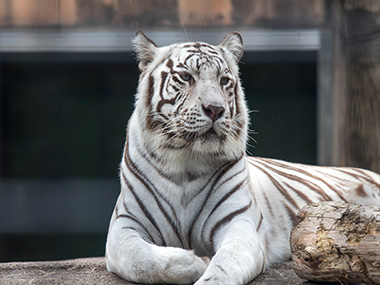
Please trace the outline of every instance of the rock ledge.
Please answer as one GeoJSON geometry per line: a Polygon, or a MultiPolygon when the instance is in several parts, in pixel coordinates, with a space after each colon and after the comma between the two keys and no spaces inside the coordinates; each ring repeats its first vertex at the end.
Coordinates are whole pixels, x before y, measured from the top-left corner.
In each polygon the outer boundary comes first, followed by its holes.
{"type": "MultiPolygon", "coordinates": [[[[115,285],[121,284],[126,285],[135,283],[126,282],[115,275],[106,270],[105,261],[104,257],[97,257],[93,258],[85,258],[61,261],[39,262],[22,262],[0,263],[0,284],[14,285],[25,284],[64,284],[71,285],[76,284],[95,285],[106,285],[110,284],[115,285]]],[[[297,277],[292,269],[290,261],[274,266],[268,269],[254,281],[249,284],[267,285],[288,284],[302,285],[311,284],[297,277]]]]}

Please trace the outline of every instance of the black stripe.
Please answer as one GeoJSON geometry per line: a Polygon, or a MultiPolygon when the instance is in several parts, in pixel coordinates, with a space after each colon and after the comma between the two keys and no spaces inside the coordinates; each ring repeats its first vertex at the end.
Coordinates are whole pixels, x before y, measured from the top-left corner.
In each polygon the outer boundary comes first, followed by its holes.
{"type": "Polygon", "coordinates": [[[221,186],[234,178],[245,171],[246,169],[245,164],[243,168],[241,168],[243,169],[235,173],[221,183],[220,183],[216,189],[216,190],[220,188],[221,186]]]}
{"type": "Polygon", "coordinates": [[[164,99],[163,91],[165,86],[166,81],[169,73],[167,72],[162,71],[161,74],[161,75],[160,94],[159,92],[161,99],[158,103],[156,108],[156,112],[160,113],[163,105],[168,104],[174,105],[174,104],[176,101],[177,96],[176,96],[171,99],[164,99]]]}
{"type": "Polygon", "coordinates": [[[361,179],[367,182],[368,183],[375,185],[376,187],[380,189],[380,184],[379,184],[373,180],[373,178],[367,174],[364,170],[357,168],[334,168],[337,170],[347,174],[348,175],[354,178],[359,180],[361,179]],[[356,172],[357,174],[350,172],[350,170],[356,172]]]}
{"type": "Polygon", "coordinates": [[[187,205],[196,197],[202,192],[206,189],[209,184],[215,177],[215,180],[209,190],[200,208],[199,212],[191,222],[188,228],[187,235],[187,240],[190,247],[191,249],[191,240],[193,228],[196,222],[199,218],[207,203],[212,191],[213,191],[215,186],[219,180],[223,177],[226,172],[232,168],[241,160],[243,156],[234,161],[230,162],[229,162],[220,167],[214,174],[207,182],[204,187],[199,190],[190,200],[187,204],[187,205]]]}
{"type": "Polygon", "coordinates": [[[183,68],[188,69],[188,67],[187,67],[181,62],[177,64],[179,65],[175,66],[178,68],[183,68]]]}
{"type": "Polygon", "coordinates": [[[131,227],[127,227],[125,226],[121,228],[124,230],[132,230],[138,233],[138,232],[135,228],[131,227]]]}
{"type": "Polygon", "coordinates": [[[306,194],[291,186],[286,182],[283,182],[286,186],[287,187],[289,188],[297,194],[301,199],[305,201],[306,204],[310,204],[314,202],[310,199],[308,197],[306,194]]]}
{"type": "Polygon", "coordinates": [[[182,90],[175,85],[174,84],[170,84],[170,87],[174,89],[173,90],[179,94],[182,93],[180,91],[182,90]]]}
{"type": "Polygon", "coordinates": [[[161,80],[160,89],[159,93],[161,98],[164,99],[163,96],[163,90],[165,86],[165,83],[169,73],[164,71],[162,71],[161,74],[161,80]]]}
{"type": "Polygon", "coordinates": [[[232,219],[248,210],[251,206],[252,205],[252,201],[250,201],[250,203],[246,206],[235,211],[226,216],[218,221],[211,230],[209,236],[209,240],[212,245],[214,245],[214,237],[217,231],[218,230],[224,225],[231,221],[232,219]]]}
{"type": "MultiPolygon", "coordinates": [[[[339,196],[339,198],[345,202],[347,202],[347,201],[343,196],[338,189],[337,189],[332,185],[328,183],[323,179],[319,177],[315,176],[308,172],[299,168],[290,165],[285,163],[279,163],[278,161],[274,161],[269,159],[261,159],[268,164],[271,164],[286,169],[292,170],[303,174],[306,176],[310,177],[323,183],[326,185],[339,196]]],[[[274,168],[267,165],[266,167],[270,169],[274,172],[278,174],[288,178],[288,179],[293,180],[299,182],[303,184],[311,184],[313,185],[312,189],[319,189],[321,194],[323,192],[327,197],[330,201],[332,200],[324,191],[320,189],[320,187],[310,181],[307,181],[310,183],[305,183],[306,181],[298,176],[284,172],[274,168]]]]}
{"type": "MultiPolygon", "coordinates": [[[[122,229],[125,230],[130,230],[134,231],[139,234],[141,235],[141,234],[136,228],[129,226],[123,226],[122,229]]],[[[155,241],[153,240],[151,235],[150,235],[148,231],[147,233],[149,236],[150,241],[153,242],[155,241]]]]}
{"type": "Polygon", "coordinates": [[[200,70],[200,68],[202,64],[201,58],[199,56],[196,60],[196,71],[198,76],[199,76],[200,70]]]}
{"type": "Polygon", "coordinates": [[[148,178],[141,172],[137,166],[131,159],[129,153],[129,144],[127,138],[127,143],[124,154],[124,160],[128,169],[145,187],[152,195],[157,205],[176,235],[177,235],[179,241],[182,246],[182,241],[181,236],[179,232],[179,221],[174,211],[173,207],[166,198],[162,195],[148,178]],[[157,193],[161,199],[169,206],[172,212],[172,215],[175,220],[176,224],[174,222],[166,211],[158,198],[155,193],[157,193]]]}
{"type": "MultiPolygon", "coordinates": [[[[180,182],[174,179],[166,173],[165,173],[158,167],[153,163],[152,162],[152,158],[149,154],[149,153],[146,149],[142,149],[142,147],[138,146],[137,145],[137,150],[141,157],[143,157],[145,161],[151,165],[158,173],[161,176],[168,180],[177,185],[179,185],[180,182]],[[146,151],[146,153],[142,152],[145,151],[146,151]]],[[[165,202],[169,203],[168,201],[165,202]]],[[[164,196],[163,199],[165,199],[164,196]]],[[[159,195],[162,196],[164,195],[159,195]]],[[[174,209],[173,210],[174,212],[174,209]]]]}
{"type": "MultiPolygon", "coordinates": [[[[126,215],[122,214],[123,215],[120,215],[116,218],[127,218],[131,220],[137,224],[137,225],[143,229],[146,235],[149,239],[149,241],[154,243],[158,245],[160,244],[160,243],[156,241],[150,233],[141,222],[134,217],[130,215],[126,215]]],[[[162,234],[160,237],[164,244],[162,245],[165,245],[164,238],[163,240],[162,234]]],[[[139,233],[139,232],[137,229],[133,228],[135,231],[139,233]]],[[[122,227],[125,228],[127,227],[122,227]]],[[[130,228],[132,228],[131,226],[130,228]]]]}
{"type": "Polygon", "coordinates": [[[169,119],[167,116],[161,113],[157,115],[161,116],[164,120],[168,121],[169,119]]]}
{"type": "Polygon", "coordinates": [[[187,65],[188,65],[187,62],[188,60],[194,56],[195,56],[195,54],[191,54],[189,55],[188,55],[184,61],[184,64],[187,65]]]}
{"type": "Polygon", "coordinates": [[[177,98],[175,97],[171,99],[163,99],[158,102],[156,110],[159,114],[161,111],[161,109],[163,105],[168,104],[174,105],[176,101],[177,98]]]}
{"type": "Polygon", "coordinates": [[[204,199],[204,204],[201,206],[203,207],[210,195],[215,186],[222,176],[238,162],[242,158],[240,158],[235,161],[231,162],[228,162],[221,166],[212,176],[205,184],[189,201],[186,205],[183,205],[186,207],[192,201],[201,193],[205,190],[211,181],[217,176],[213,184],[209,190],[209,192],[205,200],[204,199]]]}
{"type": "Polygon", "coordinates": [[[259,223],[256,229],[256,230],[258,233],[260,229],[262,224],[263,218],[263,216],[261,212],[260,214],[260,218],[259,223]]]}
{"type": "MultiPolygon", "coordinates": [[[[235,116],[238,116],[240,113],[240,111],[238,99],[238,91],[237,93],[238,89],[239,83],[238,81],[235,85],[234,90],[235,97],[235,101],[236,111],[235,116]]],[[[232,114],[231,115],[232,117],[232,114]]]]}
{"type": "Polygon", "coordinates": [[[189,53],[193,53],[200,54],[201,52],[199,50],[191,49],[185,51],[189,53]]]}
{"type": "Polygon", "coordinates": [[[140,208],[145,215],[153,226],[154,226],[158,233],[160,233],[162,238],[163,244],[164,245],[166,245],[165,241],[162,235],[156,222],[153,217],[139,197],[135,192],[132,186],[127,179],[123,171],[122,172],[122,177],[128,188],[134,197],[140,208]]]}
{"type": "Polygon", "coordinates": [[[148,91],[146,97],[146,107],[149,109],[151,109],[152,103],[151,101],[154,94],[154,78],[151,73],[150,75],[149,73],[148,84],[148,91]]]}
{"type": "MultiPolygon", "coordinates": [[[[146,189],[150,192],[155,200],[156,203],[162,213],[178,238],[178,239],[182,246],[182,243],[181,236],[180,236],[178,228],[174,223],[170,216],[169,215],[165,210],[163,206],[160,201],[149,186],[144,180],[143,178],[139,176],[139,174],[127,165],[128,169],[134,174],[136,178],[140,180],[144,185],[146,189]]],[[[173,209],[172,205],[169,204],[170,208],[173,209]]],[[[174,215],[174,210],[173,212],[173,217],[174,215]]]]}
{"type": "Polygon", "coordinates": [[[298,221],[296,214],[289,206],[284,203],[284,206],[291,220],[293,225],[295,225],[298,221]]]}
{"type": "Polygon", "coordinates": [[[158,163],[161,163],[162,161],[162,159],[155,154],[157,153],[155,153],[151,150],[147,148],[145,150],[149,156],[150,158],[150,159],[154,160],[158,163]]]}
{"type": "Polygon", "coordinates": [[[221,72],[223,63],[222,60],[220,63],[217,59],[216,61],[217,65],[216,69],[217,67],[217,72],[219,77],[222,72],[222,70],[221,72]]]}
{"type": "MultiPolygon", "coordinates": [[[[148,229],[139,221],[137,217],[130,212],[125,202],[125,200],[123,197],[123,205],[124,209],[127,213],[127,215],[120,215],[120,217],[123,216],[127,217],[136,223],[144,230],[146,234],[150,239],[150,240],[156,244],[160,244],[157,242],[156,242],[152,235],[150,233],[148,229]]],[[[160,235],[161,241],[163,241],[164,240],[162,236],[163,235],[160,235]]],[[[116,217],[119,218],[119,216],[116,217]]],[[[161,234],[160,232],[158,231],[160,234],[161,234]]],[[[130,183],[129,184],[130,186],[130,183]]]]}
{"type": "Polygon", "coordinates": [[[216,265],[216,267],[218,267],[222,273],[226,275],[227,277],[228,275],[228,274],[225,270],[224,268],[219,265],[216,265]]]}
{"type": "Polygon", "coordinates": [[[204,233],[207,222],[215,211],[216,211],[219,206],[233,194],[238,191],[245,182],[247,182],[247,180],[245,179],[242,181],[237,185],[230,191],[225,194],[214,206],[213,208],[208,215],[201,229],[201,237],[203,238],[204,233]]]}
{"type": "Polygon", "coordinates": [[[173,67],[173,63],[174,64],[172,59],[169,58],[167,63],[166,65],[171,71],[173,67]]]}
{"type": "Polygon", "coordinates": [[[297,203],[290,195],[286,190],[275,178],[271,176],[269,172],[264,169],[263,167],[256,165],[254,166],[256,167],[266,174],[269,179],[270,179],[272,183],[280,192],[291,204],[297,208],[299,208],[298,204],[297,203]]]}
{"type": "Polygon", "coordinates": [[[156,128],[157,124],[158,123],[154,121],[153,116],[152,103],[152,99],[154,92],[154,78],[151,73],[149,76],[149,83],[145,101],[146,107],[149,110],[146,119],[146,125],[148,129],[153,130],[156,128]]]}
{"type": "Polygon", "coordinates": [[[234,116],[234,108],[235,104],[233,101],[230,105],[230,115],[232,119],[234,116]]]}
{"type": "Polygon", "coordinates": [[[212,55],[217,55],[218,57],[219,53],[214,50],[210,49],[209,48],[208,53],[214,54],[212,55]]]}
{"type": "Polygon", "coordinates": [[[222,203],[226,200],[233,194],[238,191],[245,182],[247,182],[247,180],[245,179],[242,181],[237,185],[230,191],[225,194],[215,205],[209,214],[207,219],[206,219],[207,221],[210,217],[222,203]]]}
{"type": "MultiPolygon", "coordinates": [[[[179,114],[179,110],[181,110],[181,109],[186,102],[186,98],[183,98],[182,102],[176,106],[176,108],[174,112],[175,115],[178,115],[179,114]]],[[[181,97],[181,100],[185,95],[184,93],[181,97]]]]}
{"type": "MultiPolygon", "coordinates": [[[[319,186],[312,182],[307,180],[301,179],[298,176],[289,174],[276,170],[271,167],[267,165],[260,167],[256,164],[262,162],[263,164],[264,160],[260,158],[260,162],[256,157],[255,162],[255,163],[249,160],[247,161],[249,162],[255,167],[256,167],[264,172],[268,177],[271,181],[276,181],[276,185],[278,183],[268,172],[263,169],[263,167],[265,167],[280,175],[281,176],[288,178],[290,180],[296,181],[312,190],[321,196],[323,201],[332,201],[333,199],[326,194],[319,186]]],[[[280,192],[282,192],[281,190],[285,191],[286,192],[283,187],[280,187],[280,192]]],[[[290,194],[286,193],[288,195],[283,195],[288,197],[289,195],[290,194]]],[[[296,204],[292,203],[292,204],[296,206],[296,204]]]]}
{"type": "Polygon", "coordinates": [[[266,205],[269,209],[270,212],[273,217],[275,216],[273,209],[268,197],[267,196],[265,192],[262,192],[266,201],[266,205]]]}
{"type": "Polygon", "coordinates": [[[129,152],[129,144],[127,144],[126,149],[124,155],[124,160],[126,164],[127,167],[136,178],[141,182],[152,195],[155,199],[159,206],[162,207],[161,203],[159,203],[158,198],[158,197],[166,203],[170,208],[174,217],[178,223],[178,219],[175,214],[174,208],[164,195],[158,190],[150,180],[146,177],[132,160],[130,157],[129,152]]]}

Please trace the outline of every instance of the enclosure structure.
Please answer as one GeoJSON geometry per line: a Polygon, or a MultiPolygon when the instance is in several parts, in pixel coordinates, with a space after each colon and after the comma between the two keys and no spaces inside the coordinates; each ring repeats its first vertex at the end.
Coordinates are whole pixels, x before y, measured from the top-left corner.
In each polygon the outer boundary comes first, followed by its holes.
{"type": "Polygon", "coordinates": [[[265,0],[240,1],[228,0],[164,0],[101,0],[97,1],[63,0],[46,0],[42,6],[39,1],[17,0],[0,0],[0,260],[64,258],[102,254],[109,217],[119,191],[117,169],[123,145],[125,125],[133,108],[133,95],[138,81],[138,70],[133,56],[131,40],[137,29],[141,29],[159,45],[191,40],[218,44],[230,30],[237,30],[243,35],[245,43],[245,55],[240,66],[248,103],[251,109],[252,131],[249,152],[254,155],[266,156],[322,165],[344,165],[364,167],[380,173],[380,3],[375,0],[363,1],[295,0],[287,1],[265,0]],[[47,239],[53,240],[50,245],[54,250],[38,254],[30,248],[46,248],[47,239]],[[56,252],[56,244],[66,244],[56,252]]]}

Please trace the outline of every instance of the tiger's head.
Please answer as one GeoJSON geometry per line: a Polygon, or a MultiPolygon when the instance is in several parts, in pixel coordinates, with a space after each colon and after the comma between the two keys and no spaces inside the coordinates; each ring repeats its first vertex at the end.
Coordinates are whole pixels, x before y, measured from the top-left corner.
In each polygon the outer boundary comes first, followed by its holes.
{"type": "Polygon", "coordinates": [[[216,46],[201,42],[180,43],[167,46],[159,47],[139,30],[133,41],[141,72],[137,95],[136,108],[146,147],[163,155],[174,152],[188,159],[196,158],[210,161],[225,161],[239,158],[244,154],[247,136],[248,115],[243,92],[239,78],[238,63],[243,54],[243,41],[241,35],[236,32],[229,33],[220,44],[216,46]]]}

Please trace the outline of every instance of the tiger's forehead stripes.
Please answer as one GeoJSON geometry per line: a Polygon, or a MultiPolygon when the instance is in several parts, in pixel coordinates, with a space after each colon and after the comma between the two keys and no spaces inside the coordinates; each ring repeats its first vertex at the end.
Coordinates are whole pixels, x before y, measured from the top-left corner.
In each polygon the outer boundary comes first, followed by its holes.
{"type": "Polygon", "coordinates": [[[178,63],[176,67],[179,68],[183,68],[187,69],[187,67],[181,62],[179,63],[178,63]]]}
{"type": "Polygon", "coordinates": [[[201,73],[202,67],[208,67],[215,68],[219,74],[224,70],[226,66],[228,67],[227,63],[224,59],[222,54],[212,46],[204,43],[198,43],[186,44],[179,47],[180,51],[178,57],[179,64],[175,67],[179,68],[192,69],[197,73],[201,73]]]}

